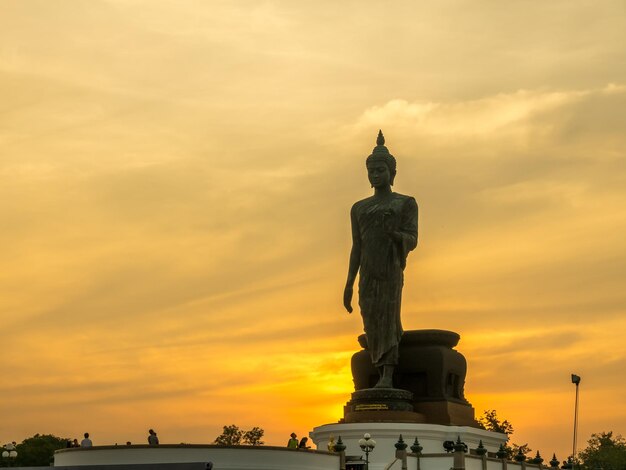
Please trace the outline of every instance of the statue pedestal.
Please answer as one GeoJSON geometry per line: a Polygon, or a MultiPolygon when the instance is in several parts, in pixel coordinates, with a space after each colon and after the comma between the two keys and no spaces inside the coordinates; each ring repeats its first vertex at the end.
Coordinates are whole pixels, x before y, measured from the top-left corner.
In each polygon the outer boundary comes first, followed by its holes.
{"type": "Polygon", "coordinates": [[[413,393],[405,390],[390,388],[369,388],[352,392],[352,399],[344,406],[344,418],[341,422],[349,423],[366,422],[425,422],[423,415],[414,411],[413,400],[413,393]]]}
{"type": "Polygon", "coordinates": [[[415,411],[428,418],[423,422],[427,422],[435,424],[449,424],[464,425],[476,427],[476,421],[474,415],[474,408],[467,403],[458,402],[449,400],[441,400],[437,401],[417,401],[413,403],[415,411]]]}
{"type": "MultiPolygon", "coordinates": [[[[393,382],[396,387],[412,394],[411,409],[412,415],[394,413],[398,418],[393,418],[391,413],[384,414],[381,406],[366,413],[363,407],[361,413],[357,413],[354,404],[361,403],[357,398],[359,393],[377,389],[370,388],[379,380],[379,373],[372,364],[365,335],[359,336],[359,343],[365,348],[354,354],[351,361],[352,373],[356,391],[344,409],[344,418],[342,422],[380,422],[391,421],[470,426],[477,426],[474,416],[474,409],[464,396],[464,385],[467,368],[466,361],[462,354],[454,349],[461,337],[456,333],[444,330],[410,330],[404,332],[399,347],[399,361],[394,373],[393,382]]],[[[399,411],[390,407],[389,411],[399,411]]],[[[407,407],[401,411],[410,411],[407,407]]],[[[379,403],[373,399],[372,404],[379,403]]]]}

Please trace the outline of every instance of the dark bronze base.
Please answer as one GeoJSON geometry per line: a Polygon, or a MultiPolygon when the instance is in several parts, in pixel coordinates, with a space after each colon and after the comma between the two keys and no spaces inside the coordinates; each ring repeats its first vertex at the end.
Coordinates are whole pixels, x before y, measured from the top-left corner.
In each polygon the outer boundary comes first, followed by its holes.
{"type": "Polygon", "coordinates": [[[364,349],[354,354],[351,361],[352,373],[356,392],[352,394],[352,399],[344,408],[344,422],[381,421],[411,422],[479,427],[474,418],[474,409],[464,396],[464,386],[467,369],[467,364],[463,355],[454,349],[461,337],[456,333],[443,330],[412,330],[404,332],[399,347],[399,361],[394,371],[393,384],[399,389],[381,389],[371,388],[380,378],[379,371],[373,366],[367,346],[367,339],[365,335],[359,336],[359,342],[364,349]],[[410,400],[406,394],[413,395],[410,400]]]}
{"type": "Polygon", "coordinates": [[[474,417],[474,408],[469,404],[462,403],[446,400],[440,400],[438,401],[417,401],[413,403],[416,412],[420,413],[427,418],[427,422],[434,424],[453,425],[479,427],[474,417]]]}
{"type": "Polygon", "coordinates": [[[364,422],[425,422],[422,414],[415,412],[412,402],[414,396],[411,392],[404,390],[392,388],[369,388],[356,391],[352,395],[352,399],[344,406],[344,418],[341,422],[349,423],[364,422]]]}

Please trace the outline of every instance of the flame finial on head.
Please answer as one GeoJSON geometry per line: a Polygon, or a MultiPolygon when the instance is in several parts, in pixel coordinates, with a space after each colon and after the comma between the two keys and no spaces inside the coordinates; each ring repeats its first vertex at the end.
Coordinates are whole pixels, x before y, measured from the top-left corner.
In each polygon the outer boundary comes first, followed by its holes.
{"type": "Polygon", "coordinates": [[[381,145],[381,146],[385,144],[385,139],[381,129],[379,129],[379,131],[376,142],[377,145],[381,145]]]}
{"type": "Polygon", "coordinates": [[[386,146],[384,145],[385,143],[385,139],[381,129],[379,132],[376,140],[376,144],[378,144],[374,148],[372,152],[373,155],[382,155],[380,154],[386,155],[384,156],[390,155],[388,150],[386,146]]]}

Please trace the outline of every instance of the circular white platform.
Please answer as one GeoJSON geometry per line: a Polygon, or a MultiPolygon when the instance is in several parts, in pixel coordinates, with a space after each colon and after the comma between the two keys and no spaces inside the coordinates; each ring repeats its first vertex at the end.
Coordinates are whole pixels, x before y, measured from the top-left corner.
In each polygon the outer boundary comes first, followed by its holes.
{"type": "Polygon", "coordinates": [[[197,462],[212,462],[215,469],[238,470],[291,470],[295,469],[310,470],[326,470],[339,468],[339,455],[321,451],[288,449],[284,447],[260,446],[226,446],[204,445],[162,445],[156,446],[135,445],[131,446],[97,446],[89,448],[80,448],[62,449],[54,453],[54,467],[104,465],[159,464],[197,462]]]}
{"type": "Polygon", "coordinates": [[[401,434],[405,442],[410,447],[416,437],[423,448],[422,453],[427,454],[439,454],[444,452],[443,441],[456,441],[458,437],[471,449],[478,447],[480,439],[489,452],[496,452],[501,444],[505,443],[507,439],[506,435],[472,427],[411,423],[337,423],[317,426],[309,435],[319,450],[327,449],[327,444],[331,435],[336,439],[340,436],[346,447],[346,455],[362,455],[363,451],[359,447],[358,442],[366,432],[377,442],[376,447],[370,455],[370,470],[382,470],[388,464],[395,459],[395,449],[394,445],[401,434]]]}

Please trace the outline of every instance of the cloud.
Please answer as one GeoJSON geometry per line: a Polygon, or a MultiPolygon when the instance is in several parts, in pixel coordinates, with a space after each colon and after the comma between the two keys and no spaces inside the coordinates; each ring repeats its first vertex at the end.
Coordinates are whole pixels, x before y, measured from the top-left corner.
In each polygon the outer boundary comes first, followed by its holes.
{"type": "Polygon", "coordinates": [[[546,130],[541,128],[548,122],[554,127],[554,117],[560,111],[564,111],[567,118],[568,109],[583,101],[599,100],[606,96],[618,98],[626,94],[626,85],[609,84],[603,88],[595,90],[553,91],[521,90],[511,93],[503,93],[471,101],[447,103],[443,102],[410,102],[400,99],[394,99],[381,106],[375,106],[368,109],[360,116],[355,126],[357,131],[378,126],[391,129],[402,136],[410,132],[415,137],[422,139],[439,139],[454,138],[452,142],[446,143],[451,146],[461,146],[463,141],[489,138],[489,145],[493,145],[495,139],[527,138],[541,136],[546,130]],[[546,114],[550,115],[550,119],[542,119],[546,114]]]}

